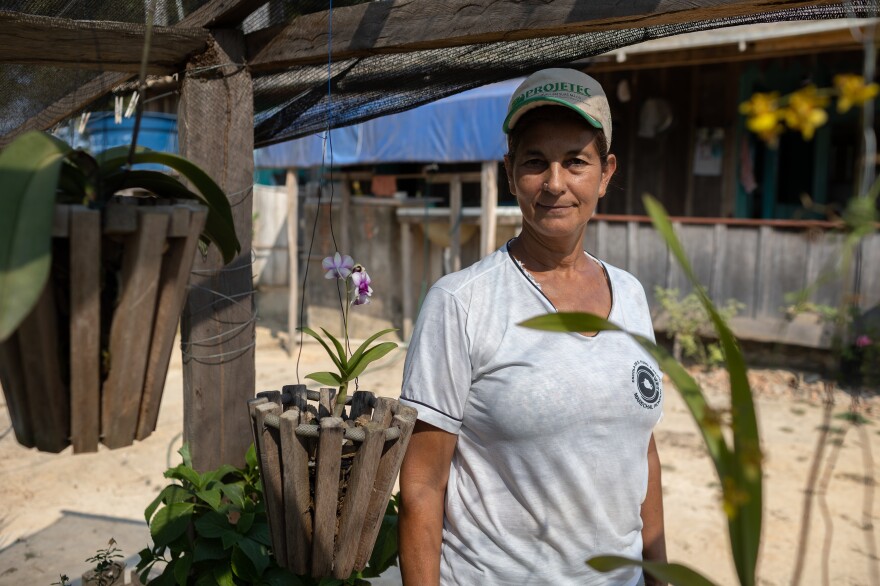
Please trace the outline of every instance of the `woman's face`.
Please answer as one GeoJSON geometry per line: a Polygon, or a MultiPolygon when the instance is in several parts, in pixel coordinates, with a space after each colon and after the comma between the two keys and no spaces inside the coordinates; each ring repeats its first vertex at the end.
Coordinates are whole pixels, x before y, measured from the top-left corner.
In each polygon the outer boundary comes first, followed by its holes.
{"type": "Polygon", "coordinates": [[[505,166],[512,193],[516,196],[523,215],[524,229],[530,229],[545,237],[555,238],[580,237],[586,225],[593,215],[599,199],[605,196],[608,183],[616,168],[616,159],[609,154],[604,169],[594,140],[598,131],[577,115],[570,116],[563,110],[557,115],[540,115],[531,120],[523,132],[512,154],[505,157],[505,166]]]}

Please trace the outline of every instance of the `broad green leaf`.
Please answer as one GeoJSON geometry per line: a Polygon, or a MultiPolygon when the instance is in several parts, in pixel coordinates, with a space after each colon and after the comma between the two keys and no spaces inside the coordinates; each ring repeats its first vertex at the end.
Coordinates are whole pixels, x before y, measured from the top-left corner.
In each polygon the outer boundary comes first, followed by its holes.
{"type": "Polygon", "coordinates": [[[249,561],[255,571],[257,576],[262,575],[269,565],[270,561],[270,557],[268,551],[265,546],[251,539],[244,538],[236,544],[233,554],[233,569],[235,569],[235,551],[240,551],[249,561]]]}
{"type": "Polygon", "coordinates": [[[183,461],[183,465],[189,468],[193,468],[192,462],[191,451],[188,443],[184,443],[178,451],[181,456],[183,461]]]}
{"type": "Polygon", "coordinates": [[[345,372],[347,369],[347,361],[345,348],[343,346],[340,341],[324,328],[322,326],[321,329],[324,333],[332,342],[337,352],[339,359],[339,363],[341,366],[341,372],[345,372]]]}
{"type": "Polygon", "coordinates": [[[395,328],[388,328],[379,331],[368,338],[355,350],[349,362],[351,364],[355,364],[359,361],[361,356],[365,353],[370,344],[382,336],[398,330],[395,328]]]}
{"type": "Polygon", "coordinates": [[[245,456],[246,463],[249,470],[253,470],[258,468],[259,463],[257,457],[254,443],[252,442],[249,446],[245,456]]]}
{"type": "Polygon", "coordinates": [[[140,170],[121,170],[103,177],[103,185],[109,194],[114,194],[122,190],[134,188],[144,189],[160,197],[182,199],[192,199],[201,202],[202,198],[187,188],[177,179],[160,171],[140,170]]]}
{"type": "Polygon", "coordinates": [[[252,526],[246,535],[251,539],[268,546],[271,546],[271,541],[269,527],[267,521],[263,520],[259,520],[254,522],[252,526]]]}
{"type": "Polygon", "coordinates": [[[226,551],[223,547],[221,542],[215,538],[197,537],[195,541],[194,550],[194,562],[209,560],[222,559],[226,557],[226,551]]]}
{"type": "Polygon", "coordinates": [[[309,586],[315,582],[311,579],[305,580],[298,576],[294,575],[282,568],[275,567],[268,570],[262,578],[259,584],[262,586],[309,586]]]}
{"type": "MultiPolygon", "coordinates": [[[[109,148],[95,155],[95,158],[99,165],[103,174],[107,174],[124,164],[127,160],[130,150],[130,145],[124,145],[109,148]],[[117,161],[112,166],[107,164],[110,161],[117,161]],[[117,162],[121,159],[121,163],[117,162]]],[[[147,147],[137,146],[135,152],[143,152],[147,147]]]]}
{"type": "Polygon", "coordinates": [[[300,329],[305,333],[314,338],[322,345],[340,372],[345,372],[342,364],[338,358],[327,344],[320,335],[311,329],[307,327],[301,327],[300,329]]]}
{"type": "Polygon", "coordinates": [[[203,485],[201,475],[192,468],[183,464],[181,464],[164,472],[164,477],[175,479],[189,484],[200,490],[203,485]]]}
{"type": "Polygon", "coordinates": [[[357,363],[352,366],[352,370],[348,375],[348,379],[351,380],[359,376],[369,364],[383,357],[396,348],[397,344],[393,342],[383,342],[369,349],[359,357],[357,363]]]}
{"type": "Polygon", "coordinates": [[[157,511],[150,524],[150,533],[156,546],[168,545],[173,540],[184,534],[191,520],[194,507],[194,503],[187,502],[171,503],[157,511]]]}
{"type": "Polygon", "coordinates": [[[235,586],[232,568],[227,562],[214,566],[212,574],[218,586],[235,586]]]}
{"type": "MultiPolygon", "coordinates": [[[[210,238],[220,249],[226,263],[230,262],[242,248],[235,234],[231,208],[225,194],[209,175],[193,163],[182,157],[170,153],[158,152],[147,149],[138,149],[132,160],[132,164],[151,163],[164,165],[177,171],[197,188],[198,193],[193,192],[209,209],[209,217],[206,223],[206,234],[210,223],[210,238]]],[[[121,156],[102,158],[101,165],[102,176],[111,175],[128,163],[128,152],[121,156]]]]}
{"type": "Polygon", "coordinates": [[[219,488],[212,488],[214,489],[200,491],[196,493],[196,496],[208,504],[213,509],[217,511],[221,508],[222,502],[222,494],[219,488]]]}
{"type": "Polygon", "coordinates": [[[177,564],[177,560],[176,559],[169,562],[165,567],[160,575],[149,581],[150,586],[175,586],[177,583],[174,574],[174,570],[177,564]]]}
{"type": "Polygon", "coordinates": [[[338,386],[342,384],[342,379],[336,373],[326,372],[317,372],[306,375],[306,378],[314,380],[324,385],[331,386],[338,386]]]}
{"type": "Polygon", "coordinates": [[[609,556],[595,557],[587,561],[587,565],[601,572],[607,572],[628,566],[639,566],[656,578],[673,586],[715,586],[712,582],[697,572],[683,565],[677,564],[668,564],[631,559],[619,556],[609,556]]]}
{"type": "Polygon", "coordinates": [[[188,578],[191,567],[192,567],[193,559],[191,555],[184,555],[176,560],[176,562],[173,573],[176,581],[179,586],[186,586],[188,582],[188,578]]]}
{"type": "Polygon", "coordinates": [[[227,464],[225,464],[216,469],[206,472],[202,475],[202,479],[205,486],[214,481],[221,481],[229,475],[234,474],[240,475],[239,469],[234,466],[227,464]]]}
{"type": "Polygon", "coordinates": [[[224,547],[224,548],[228,549],[232,547],[243,539],[245,538],[240,534],[233,530],[229,530],[221,535],[221,541],[224,547]]]}
{"type": "Polygon", "coordinates": [[[240,510],[245,508],[245,495],[243,486],[240,484],[222,484],[220,489],[234,507],[240,510]]]}
{"type": "Polygon", "coordinates": [[[644,201],[646,209],[655,227],[663,237],[697,294],[714,325],[724,354],[726,367],[729,375],[731,394],[731,425],[733,432],[733,456],[735,463],[721,479],[725,510],[728,515],[732,551],[738,575],[742,584],[749,586],[755,583],[755,571],[759,549],[762,520],[762,482],[760,441],[751,389],[748,379],[745,361],[736,339],[726,322],[718,312],[705,289],[699,282],[661,204],[653,198],[646,197],[644,201]]]}
{"type": "Polygon", "coordinates": [[[149,504],[145,510],[145,520],[149,523],[156,509],[161,503],[170,504],[176,502],[181,502],[192,497],[192,493],[184,487],[174,484],[165,487],[153,501],[149,504]]]}
{"type": "Polygon", "coordinates": [[[242,513],[239,518],[235,526],[237,532],[241,534],[247,534],[250,530],[253,524],[256,517],[255,513],[242,513]]]}
{"type": "Polygon", "coordinates": [[[57,187],[64,155],[70,151],[70,147],[45,133],[33,131],[20,135],[0,153],[0,248],[0,342],[6,340],[18,327],[35,306],[48,280],[51,263],[51,235],[57,187]]]}
{"type": "Polygon", "coordinates": [[[195,527],[199,534],[207,537],[216,538],[221,537],[226,533],[234,531],[225,514],[219,513],[215,511],[209,511],[198,518],[195,522],[195,527]]]}

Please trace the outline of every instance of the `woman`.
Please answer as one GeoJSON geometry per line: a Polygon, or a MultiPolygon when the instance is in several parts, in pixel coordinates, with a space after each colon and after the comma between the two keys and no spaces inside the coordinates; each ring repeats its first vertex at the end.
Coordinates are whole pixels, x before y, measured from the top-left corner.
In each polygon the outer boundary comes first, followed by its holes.
{"type": "Polygon", "coordinates": [[[660,466],[652,431],[663,409],[658,365],[634,341],[620,332],[549,333],[518,327],[524,319],[554,311],[576,311],[602,315],[632,332],[654,338],[645,293],[635,278],[584,253],[584,231],[616,168],[616,158],[607,152],[611,141],[611,118],[605,93],[594,79],[573,69],[548,69],[531,75],[513,94],[504,125],[510,149],[504,161],[509,183],[523,213],[522,234],[473,266],[440,279],[430,291],[421,310],[407,357],[401,401],[419,409],[419,418],[401,471],[400,562],[406,586],[448,585],[605,584],[635,585],[643,581],[638,567],[602,574],[584,564],[595,555],[613,554],[665,562],[660,466]]]}

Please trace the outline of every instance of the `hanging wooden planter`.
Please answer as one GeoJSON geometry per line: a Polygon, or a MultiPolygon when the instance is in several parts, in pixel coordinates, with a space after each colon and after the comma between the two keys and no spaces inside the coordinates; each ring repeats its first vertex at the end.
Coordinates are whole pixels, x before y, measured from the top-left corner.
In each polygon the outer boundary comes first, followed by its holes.
{"type": "Polygon", "coordinates": [[[319,392],[307,391],[304,385],[290,385],[279,391],[262,393],[248,402],[258,454],[274,554],[279,564],[296,574],[345,579],[355,570],[362,570],[368,562],[416,420],[416,410],[390,398],[378,397],[368,391],[356,391],[349,400],[349,413],[343,417],[331,417],[336,389],[323,388],[319,392]]]}
{"type": "Polygon", "coordinates": [[[190,202],[153,205],[157,200],[117,196],[101,212],[76,205],[56,205],[54,221],[52,273],[38,303],[14,334],[0,345],[0,377],[17,440],[25,446],[56,453],[73,443],[75,453],[96,451],[99,441],[111,449],[126,446],[149,436],[155,428],[169,361],[198,240],[206,220],[206,208],[190,202]]]}

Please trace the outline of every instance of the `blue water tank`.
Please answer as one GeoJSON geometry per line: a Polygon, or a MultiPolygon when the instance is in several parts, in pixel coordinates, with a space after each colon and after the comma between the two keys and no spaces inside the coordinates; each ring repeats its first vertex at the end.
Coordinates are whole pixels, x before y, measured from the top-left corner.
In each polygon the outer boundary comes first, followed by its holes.
{"type": "MultiPolygon", "coordinates": [[[[113,147],[131,144],[134,127],[135,117],[123,118],[121,123],[116,124],[112,112],[93,114],[87,123],[85,133],[88,137],[89,147],[94,154],[113,147]]],[[[158,151],[178,154],[177,116],[172,114],[144,112],[142,118],[138,134],[138,145],[158,151]]],[[[167,170],[163,165],[135,165],[136,168],[146,169],[167,170]]]]}

